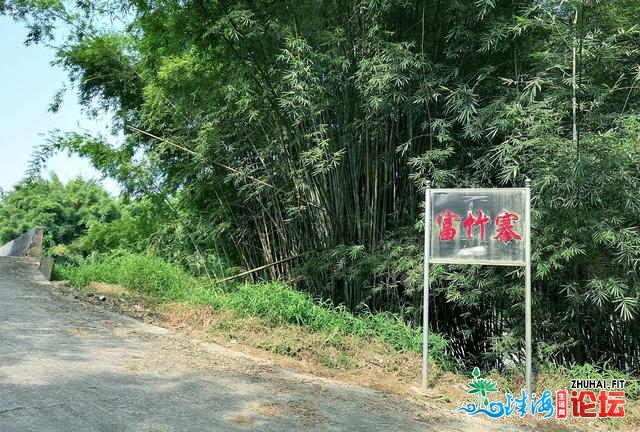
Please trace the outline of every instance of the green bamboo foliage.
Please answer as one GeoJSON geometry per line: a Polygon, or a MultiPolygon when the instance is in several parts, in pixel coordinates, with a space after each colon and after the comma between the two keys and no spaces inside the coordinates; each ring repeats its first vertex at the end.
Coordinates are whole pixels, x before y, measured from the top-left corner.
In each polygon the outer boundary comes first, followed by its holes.
{"type": "MultiPolygon", "coordinates": [[[[560,363],[606,361],[621,368],[638,368],[640,328],[637,320],[640,286],[636,274],[640,259],[638,155],[640,34],[635,22],[640,11],[636,0],[559,2],[507,0],[380,0],[267,2],[247,1],[180,2],[168,0],[153,3],[116,1],[128,14],[129,32],[123,36],[93,30],[97,9],[67,17],[92,35],[68,40],[60,51],[61,62],[72,74],[82,94],[100,106],[117,108],[117,120],[128,136],[120,150],[76,137],[58,140],[51,149],[72,150],[91,157],[98,167],[116,176],[135,195],[160,197],[163,206],[173,205],[180,218],[165,233],[179,254],[214,253],[245,270],[254,279],[294,280],[297,287],[357,311],[394,311],[406,321],[420,326],[422,189],[427,178],[437,187],[522,186],[526,177],[533,178],[534,212],[534,312],[538,360],[560,363]],[[136,154],[144,155],[142,163],[134,163],[136,154]]],[[[488,366],[518,368],[522,360],[522,274],[509,269],[446,266],[434,268],[433,326],[451,339],[450,350],[458,358],[488,366]]],[[[50,8],[34,5],[33,28],[50,25],[50,8]]],[[[4,10],[24,17],[25,2],[8,2],[4,10]]]]}

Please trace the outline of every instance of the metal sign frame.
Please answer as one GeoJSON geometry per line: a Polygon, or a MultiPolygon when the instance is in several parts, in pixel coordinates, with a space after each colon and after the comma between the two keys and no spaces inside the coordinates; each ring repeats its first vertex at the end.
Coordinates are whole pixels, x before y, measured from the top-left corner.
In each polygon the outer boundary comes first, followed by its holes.
{"type": "Polygon", "coordinates": [[[531,327],[531,195],[530,181],[528,178],[525,182],[525,188],[501,189],[431,189],[431,182],[427,181],[425,192],[424,255],[424,280],[423,311],[423,346],[422,383],[424,388],[428,388],[428,370],[429,326],[429,275],[431,262],[438,263],[497,265],[525,266],[525,377],[527,394],[532,395],[532,350],[531,327]],[[475,259],[469,260],[453,260],[444,258],[432,259],[432,196],[434,192],[443,193],[460,193],[465,191],[483,193],[481,192],[510,191],[524,192],[524,256],[522,261],[479,260],[475,259]]]}

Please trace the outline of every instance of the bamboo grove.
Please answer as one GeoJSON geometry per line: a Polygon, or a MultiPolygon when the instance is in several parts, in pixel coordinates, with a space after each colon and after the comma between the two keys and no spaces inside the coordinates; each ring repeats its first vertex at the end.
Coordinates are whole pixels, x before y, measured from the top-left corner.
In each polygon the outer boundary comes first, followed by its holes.
{"type": "MultiPolygon", "coordinates": [[[[121,183],[129,199],[149,199],[168,221],[149,241],[165,256],[216,278],[261,267],[249,277],[284,280],[317,297],[362,313],[387,311],[420,326],[422,285],[422,197],[426,179],[438,187],[521,187],[527,177],[533,184],[534,336],[537,364],[593,362],[636,372],[640,364],[640,325],[638,319],[640,244],[640,52],[639,3],[635,0],[423,0],[270,0],[129,0],[69,3],[19,0],[0,2],[0,11],[26,23],[31,41],[57,47],[59,65],[67,70],[84,106],[95,115],[114,114],[114,129],[125,136],[121,145],[109,144],[109,139],[70,132],[54,135],[34,155],[34,174],[52,152],[71,151],[91,159],[95,166],[121,183]]],[[[433,329],[449,338],[450,353],[462,362],[506,369],[519,368],[522,362],[523,303],[522,272],[506,268],[441,266],[434,268],[433,329]]]]}

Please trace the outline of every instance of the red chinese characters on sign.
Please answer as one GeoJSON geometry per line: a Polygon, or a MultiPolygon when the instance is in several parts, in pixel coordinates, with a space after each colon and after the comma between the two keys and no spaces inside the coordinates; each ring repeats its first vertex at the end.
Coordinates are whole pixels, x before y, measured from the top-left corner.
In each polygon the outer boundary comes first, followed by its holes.
{"type": "Polygon", "coordinates": [[[502,213],[496,217],[495,224],[496,222],[496,231],[497,235],[494,237],[504,244],[506,244],[511,241],[516,240],[521,240],[521,236],[514,231],[515,227],[513,221],[520,219],[517,214],[508,212],[508,211],[503,209],[502,213]]]}
{"type": "Polygon", "coordinates": [[[455,237],[457,231],[453,226],[453,221],[460,221],[460,216],[454,213],[447,209],[444,214],[441,214],[437,216],[436,220],[438,224],[441,224],[439,235],[442,241],[452,241],[455,237]]]}
{"type": "Polygon", "coordinates": [[[473,226],[480,226],[480,240],[484,240],[485,234],[485,224],[490,222],[490,218],[483,214],[483,213],[480,209],[476,218],[470,211],[468,216],[463,223],[463,227],[465,227],[467,231],[467,238],[471,238],[473,235],[473,226]]]}
{"type": "MultiPolygon", "coordinates": [[[[511,241],[522,240],[521,235],[516,232],[514,222],[520,219],[518,215],[503,209],[501,213],[495,218],[496,231],[496,235],[492,237],[505,244],[511,241]]],[[[460,216],[446,208],[445,212],[438,215],[436,221],[440,226],[439,235],[440,241],[452,241],[456,238],[457,231],[454,223],[461,220],[460,216]]],[[[479,227],[480,239],[482,242],[485,238],[485,225],[491,222],[491,218],[486,215],[482,210],[479,210],[475,216],[471,211],[462,223],[462,227],[466,230],[465,234],[467,239],[471,239],[473,236],[474,227],[479,227]]]]}

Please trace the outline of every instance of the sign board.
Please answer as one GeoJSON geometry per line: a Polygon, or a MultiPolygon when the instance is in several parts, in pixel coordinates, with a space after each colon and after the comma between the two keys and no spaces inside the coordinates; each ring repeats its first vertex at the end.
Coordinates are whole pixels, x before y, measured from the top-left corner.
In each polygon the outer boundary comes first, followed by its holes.
{"type": "Polygon", "coordinates": [[[525,181],[526,188],[482,189],[432,189],[429,180],[425,191],[424,273],[423,338],[423,387],[428,387],[429,309],[429,276],[431,263],[456,264],[478,264],[520,266],[525,266],[525,288],[524,292],[525,326],[525,378],[528,396],[532,394],[531,287],[530,210],[530,180],[525,181]]]}
{"type": "Polygon", "coordinates": [[[525,266],[525,247],[527,236],[525,215],[526,209],[526,188],[514,188],[512,189],[430,189],[431,201],[430,224],[432,228],[430,235],[431,251],[430,262],[435,263],[508,265],[525,266]]]}

